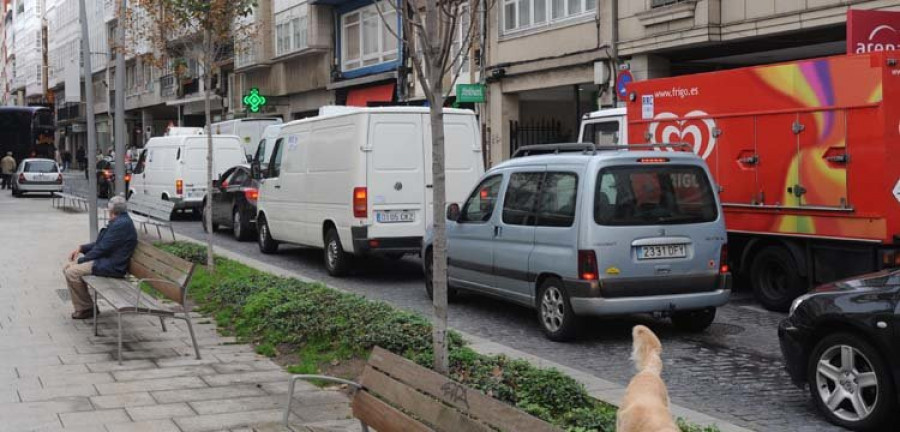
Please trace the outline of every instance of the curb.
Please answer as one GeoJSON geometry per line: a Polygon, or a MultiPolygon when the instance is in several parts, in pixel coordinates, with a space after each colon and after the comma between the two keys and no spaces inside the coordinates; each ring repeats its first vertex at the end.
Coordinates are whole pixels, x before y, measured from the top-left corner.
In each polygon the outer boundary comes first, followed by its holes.
{"type": "MultiPolygon", "coordinates": [[[[515,349],[454,328],[451,328],[471,343],[469,347],[480,354],[489,355],[504,355],[510,358],[526,360],[538,367],[556,369],[571,377],[583,385],[590,396],[603,402],[618,406],[625,393],[625,387],[578,370],[515,349]]],[[[342,292],[349,291],[328,285],[321,281],[310,278],[298,273],[239,254],[223,248],[219,247],[213,249],[216,254],[242,263],[251,267],[280,276],[292,277],[304,282],[324,284],[330,288],[342,292]]],[[[697,425],[715,425],[722,432],[753,432],[752,429],[745,428],[715,417],[677,405],[670,404],[670,410],[673,416],[682,418],[697,425]]],[[[176,239],[206,246],[204,242],[176,233],[176,239]]]]}

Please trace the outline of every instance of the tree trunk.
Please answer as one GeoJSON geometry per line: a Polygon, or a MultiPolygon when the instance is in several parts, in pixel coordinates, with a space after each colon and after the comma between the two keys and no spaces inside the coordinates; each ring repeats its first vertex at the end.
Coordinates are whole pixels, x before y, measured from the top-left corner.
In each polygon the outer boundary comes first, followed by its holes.
{"type": "Polygon", "coordinates": [[[207,181],[205,207],[203,211],[203,223],[207,224],[207,267],[210,273],[215,273],[215,267],[213,245],[212,204],[212,197],[214,172],[213,153],[213,137],[211,127],[211,68],[213,60],[211,35],[209,29],[204,32],[204,47],[206,59],[204,66],[204,76],[205,114],[206,124],[210,129],[206,131],[207,137],[207,181]]]}

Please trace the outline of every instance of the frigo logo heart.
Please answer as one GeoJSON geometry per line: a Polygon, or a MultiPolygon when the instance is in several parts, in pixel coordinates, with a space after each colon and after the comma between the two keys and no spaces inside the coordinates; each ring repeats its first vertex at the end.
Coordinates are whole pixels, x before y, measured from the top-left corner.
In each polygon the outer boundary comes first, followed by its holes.
{"type": "MultiPolygon", "coordinates": [[[[655,116],[649,127],[649,141],[654,144],[673,143],[686,143],[691,146],[694,153],[700,156],[705,160],[712,154],[717,140],[713,132],[716,127],[715,121],[709,117],[707,113],[699,110],[695,110],[682,117],[670,112],[664,112],[655,116]]],[[[675,151],[670,146],[662,149],[669,151],[675,151]]]]}

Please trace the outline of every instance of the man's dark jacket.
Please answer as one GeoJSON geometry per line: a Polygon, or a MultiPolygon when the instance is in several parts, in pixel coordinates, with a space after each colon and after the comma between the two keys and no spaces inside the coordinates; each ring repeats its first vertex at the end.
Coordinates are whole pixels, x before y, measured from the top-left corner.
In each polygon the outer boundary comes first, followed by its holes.
{"type": "Polygon", "coordinates": [[[124,277],[128,269],[129,261],[137,245],[137,234],[132,221],[126,212],[119,215],[105,228],[99,232],[96,242],[82,245],[79,250],[85,255],[78,259],[78,264],[93,261],[92,274],[96,276],[113,277],[124,277]]]}

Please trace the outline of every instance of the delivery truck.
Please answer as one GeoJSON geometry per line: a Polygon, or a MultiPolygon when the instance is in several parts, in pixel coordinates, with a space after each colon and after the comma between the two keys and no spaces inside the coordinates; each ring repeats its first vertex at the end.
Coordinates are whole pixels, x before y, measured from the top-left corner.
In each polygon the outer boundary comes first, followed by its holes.
{"type": "Polygon", "coordinates": [[[900,63],[900,51],[832,57],[635,82],[627,87],[625,107],[586,114],[579,134],[582,141],[609,145],[683,143],[705,160],[713,174],[725,212],[730,263],[740,282],[750,287],[761,304],[772,310],[787,310],[793,300],[812,286],[862,273],[900,265],[900,63]]]}

